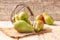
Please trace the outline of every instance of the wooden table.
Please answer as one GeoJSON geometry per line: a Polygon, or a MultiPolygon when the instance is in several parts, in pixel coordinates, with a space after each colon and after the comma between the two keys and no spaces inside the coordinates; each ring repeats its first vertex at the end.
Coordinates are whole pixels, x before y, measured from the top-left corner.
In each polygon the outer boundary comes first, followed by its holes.
{"type": "MultiPolygon", "coordinates": [[[[14,38],[11,38],[7,36],[2,31],[0,31],[0,40],[60,40],[60,21],[56,21],[54,22],[54,25],[48,25],[46,24],[43,26],[47,28],[47,31],[49,31],[50,30],[50,32],[42,33],[42,34],[40,34],[39,36],[38,35],[32,35],[32,36],[24,37],[24,38],[20,38],[20,39],[14,39],[14,38]],[[51,29],[51,30],[50,30],[51,29]]],[[[13,26],[10,21],[0,21],[0,28],[6,28],[7,27],[9,28],[9,27],[13,27],[13,26]]]]}

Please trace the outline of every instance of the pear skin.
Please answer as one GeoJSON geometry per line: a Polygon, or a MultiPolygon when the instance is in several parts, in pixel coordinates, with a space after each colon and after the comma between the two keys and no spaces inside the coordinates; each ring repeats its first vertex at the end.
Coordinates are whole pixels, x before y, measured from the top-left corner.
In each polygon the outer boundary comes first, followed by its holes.
{"type": "Polygon", "coordinates": [[[34,30],[32,26],[23,20],[18,20],[20,21],[16,21],[14,24],[14,28],[19,32],[28,32],[26,33],[30,32],[33,32],[34,30]]]}
{"type": "Polygon", "coordinates": [[[19,20],[29,19],[28,18],[28,14],[25,12],[21,12],[19,15],[19,20]]]}
{"type": "Polygon", "coordinates": [[[35,21],[34,25],[34,29],[37,33],[38,32],[44,28],[44,24],[42,20],[37,20],[39,21],[35,21]]]}
{"type": "Polygon", "coordinates": [[[52,25],[54,22],[53,18],[49,15],[47,13],[43,13],[44,20],[46,24],[52,25]]]}
{"type": "Polygon", "coordinates": [[[45,19],[45,23],[51,25],[52,25],[54,21],[52,17],[50,16],[46,16],[45,19]]]}
{"type": "Polygon", "coordinates": [[[30,21],[31,20],[25,19],[23,20],[25,21],[30,24],[31,24],[30,21]]]}
{"type": "Polygon", "coordinates": [[[28,14],[25,12],[21,12],[19,15],[19,20],[23,20],[30,24],[31,24],[29,20],[28,19],[28,14]]]}
{"type": "Polygon", "coordinates": [[[44,19],[42,15],[37,15],[36,18],[36,22],[38,20],[42,20],[44,23],[44,19]]]}

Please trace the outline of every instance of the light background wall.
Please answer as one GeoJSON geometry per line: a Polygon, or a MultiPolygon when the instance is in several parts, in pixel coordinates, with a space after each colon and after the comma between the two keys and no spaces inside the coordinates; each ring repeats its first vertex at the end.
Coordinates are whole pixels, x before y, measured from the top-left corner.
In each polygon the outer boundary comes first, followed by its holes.
{"type": "Polygon", "coordinates": [[[54,19],[55,20],[60,20],[60,0],[0,0],[0,20],[10,20],[10,16],[12,11],[13,11],[16,6],[17,5],[22,2],[22,3],[26,3],[28,6],[29,4],[29,6],[33,12],[35,14],[33,15],[37,15],[44,12],[42,11],[45,10],[45,12],[46,12],[51,15],[54,19]]]}

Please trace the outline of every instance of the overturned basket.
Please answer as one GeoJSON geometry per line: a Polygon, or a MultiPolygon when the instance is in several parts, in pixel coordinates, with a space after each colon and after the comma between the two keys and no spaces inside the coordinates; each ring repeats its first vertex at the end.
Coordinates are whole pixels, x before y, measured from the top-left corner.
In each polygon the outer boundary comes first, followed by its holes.
{"type": "MultiPolygon", "coordinates": [[[[17,14],[22,11],[27,11],[24,9],[26,9],[31,13],[28,13],[30,21],[32,21],[34,20],[34,15],[28,5],[27,5],[23,3],[22,3],[18,5],[17,5],[15,9],[12,11],[11,18],[11,22],[13,23],[12,17],[16,14],[17,14]],[[31,19],[32,19],[33,20],[31,20],[31,19]]],[[[27,36],[34,34],[35,33],[21,33],[17,32],[13,27],[11,28],[0,28],[0,30],[6,34],[7,35],[14,38],[19,38],[27,36]]]]}
{"type": "Polygon", "coordinates": [[[12,17],[16,14],[18,14],[22,11],[28,12],[29,18],[30,21],[34,21],[34,15],[29,6],[23,3],[20,3],[20,4],[16,6],[16,8],[12,11],[11,18],[11,22],[13,23],[12,17]]]}

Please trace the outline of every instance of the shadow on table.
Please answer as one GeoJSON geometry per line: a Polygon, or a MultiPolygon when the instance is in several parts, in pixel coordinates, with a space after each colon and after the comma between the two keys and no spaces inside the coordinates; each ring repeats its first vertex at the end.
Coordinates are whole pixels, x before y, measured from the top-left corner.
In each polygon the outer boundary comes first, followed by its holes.
{"type": "Polygon", "coordinates": [[[52,29],[48,27],[44,29],[39,32],[39,34],[42,34],[52,32],[52,29]]]}
{"type": "Polygon", "coordinates": [[[52,26],[60,26],[60,24],[52,24],[54,25],[49,25],[52,26]]]}

